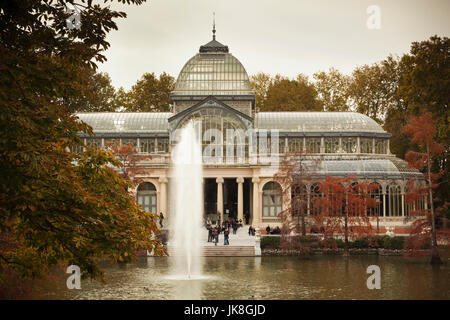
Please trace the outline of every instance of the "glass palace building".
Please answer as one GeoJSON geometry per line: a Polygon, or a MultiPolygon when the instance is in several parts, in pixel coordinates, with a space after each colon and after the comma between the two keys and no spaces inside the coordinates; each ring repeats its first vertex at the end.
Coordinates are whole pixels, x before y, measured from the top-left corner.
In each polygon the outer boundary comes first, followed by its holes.
{"type": "MultiPolygon", "coordinates": [[[[382,233],[387,229],[399,234],[407,233],[410,226],[408,217],[410,208],[405,202],[406,185],[411,177],[421,178],[421,174],[390,153],[389,142],[390,135],[374,120],[362,114],[351,112],[258,112],[247,72],[239,60],[230,53],[228,47],[216,41],[214,36],[212,41],[200,47],[199,52],[184,65],[177,79],[175,89],[171,95],[172,113],[129,113],[125,112],[105,113],[77,113],[78,117],[93,128],[95,136],[83,136],[86,145],[104,149],[112,142],[118,141],[122,144],[132,144],[140,154],[151,154],[151,159],[142,161],[140,165],[148,169],[148,174],[141,176],[143,182],[135,190],[137,202],[147,211],[163,213],[166,218],[164,225],[170,220],[171,151],[176,141],[176,131],[191,122],[198,124],[204,152],[208,147],[208,156],[203,158],[204,215],[214,221],[219,213],[225,219],[232,217],[257,227],[275,226],[281,224],[279,213],[291,205],[274,178],[278,167],[261,156],[255,156],[261,146],[259,141],[254,152],[252,142],[264,137],[267,154],[281,162],[284,155],[291,152],[304,152],[320,160],[318,181],[328,175],[342,177],[353,175],[358,179],[377,183],[379,187],[375,195],[378,200],[377,212],[382,233]],[[236,134],[231,136],[226,133],[245,132],[243,138],[236,134]],[[222,134],[211,138],[210,132],[222,134]]],[[[308,214],[313,214],[314,210],[311,199],[317,194],[317,183],[312,182],[302,187],[309,201],[308,214]]]]}

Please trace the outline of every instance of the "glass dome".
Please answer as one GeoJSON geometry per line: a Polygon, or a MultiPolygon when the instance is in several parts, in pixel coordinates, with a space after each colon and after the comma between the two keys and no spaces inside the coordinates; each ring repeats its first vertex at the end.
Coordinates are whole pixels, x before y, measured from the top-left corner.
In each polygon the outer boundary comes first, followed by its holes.
{"type": "Polygon", "coordinates": [[[182,69],[176,82],[175,90],[173,92],[173,96],[182,95],[240,95],[253,95],[250,85],[249,77],[245,69],[239,60],[229,53],[223,52],[208,52],[197,54],[188,61],[182,69]]]}

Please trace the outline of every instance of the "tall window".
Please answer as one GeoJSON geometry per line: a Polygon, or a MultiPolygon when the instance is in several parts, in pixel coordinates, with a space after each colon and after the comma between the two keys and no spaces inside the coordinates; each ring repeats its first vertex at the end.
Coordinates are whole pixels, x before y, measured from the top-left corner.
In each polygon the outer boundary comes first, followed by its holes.
{"type": "Polygon", "coordinates": [[[280,212],[281,212],[282,208],[282,192],[281,187],[278,183],[274,182],[269,182],[264,185],[262,198],[263,202],[263,217],[277,217],[280,212]]]}
{"type": "Polygon", "coordinates": [[[145,139],[140,138],[140,153],[154,153],[156,149],[155,148],[155,138],[145,139]]]}
{"type": "Polygon", "coordinates": [[[149,212],[156,213],[157,209],[157,197],[156,190],[155,186],[151,183],[150,182],[146,182],[139,185],[137,193],[137,201],[138,203],[145,212],[149,212]]]}
{"type": "Polygon", "coordinates": [[[291,152],[298,152],[303,150],[303,138],[288,138],[288,151],[291,152]]]}
{"type": "Polygon", "coordinates": [[[168,138],[157,138],[157,152],[160,153],[167,153],[169,150],[168,145],[169,147],[169,142],[168,138]]]}
{"type": "Polygon", "coordinates": [[[373,139],[371,138],[360,138],[360,152],[363,153],[373,153],[373,139]]]}
{"type": "Polygon", "coordinates": [[[297,216],[306,215],[307,213],[307,204],[308,200],[307,189],[305,185],[293,185],[291,188],[291,210],[292,216],[297,216]]]}
{"type": "Polygon", "coordinates": [[[383,198],[381,185],[375,182],[372,184],[374,188],[370,193],[369,191],[370,196],[377,201],[377,203],[376,207],[372,208],[368,208],[368,215],[371,216],[383,216],[383,198]]]}
{"type": "Polygon", "coordinates": [[[402,201],[401,193],[401,187],[395,184],[392,184],[387,187],[386,192],[386,216],[401,216],[401,199],[402,201]]]}
{"type": "Polygon", "coordinates": [[[306,149],[307,153],[320,153],[321,142],[321,138],[306,138],[306,149]]]}
{"type": "Polygon", "coordinates": [[[352,137],[346,137],[342,138],[342,148],[344,152],[349,153],[356,153],[357,149],[357,143],[356,138],[352,137]]]}
{"type": "Polygon", "coordinates": [[[387,152],[387,140],[385,139],[376,139],[375,142],[375,153],[380,154],[386,154],[387,152]]]}
{"type": "Polygon", "coordinates": [[[130,144],[133,146],[133,149],[136,149],[137,143],[137,139],[122,139],[122,146],[124,146],[130,144]]]}
{"type": "Polygon", "coordinates": [[[339,138],[330,137],[324,139],[325,143],[325,153],[338,153],[339,149],[339,138]]]}
{"type": "Polygon", "coordinates": [[[286,141],[285,137],[279,137],[279,152],[280,154],[284,154],[285,152],[285,144],[286,146],[285,141],[286,141]]]}
{"type": "Polygon", "coordinates": [[[86,146],[89,147],[94,147],[100,150],[102,146],[102,139],[98,138],[86,138],[86,146]]]}

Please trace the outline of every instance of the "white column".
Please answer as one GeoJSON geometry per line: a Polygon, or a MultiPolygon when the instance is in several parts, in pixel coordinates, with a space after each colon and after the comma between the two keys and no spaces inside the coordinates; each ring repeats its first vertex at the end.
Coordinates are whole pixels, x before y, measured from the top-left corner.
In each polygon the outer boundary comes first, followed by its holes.
{"type": "Polygon", "coordinates": [[[259,226],[260,221],[259,219],[260,215],[259,204],[259,193],[258,186],[260,181],[259,177],[253,177],[252,181],[253,185],[253,210],[252,225],[255,226],[259,226]]]}
{"type": "Polygon", "coordinates": [[[162,212],[165,216],[167,213],[167,185],[168,179],[165,177],[161,177],[159,178],[160,188],[160,212],[162,212]]]}
{"type": "Polygon", "coordinates": [[[237,218],[238,222],[241,218],[244,224],[245,223],[243,213],[243,188],[244,178],[242,177],[238,177],[236,181],[237,181],[238,185],[238,198],[237,196],[238,202],[238,213],[237,218]]]}
{"type": "Polygon", "coordinates": [[[361,152],[360,142],[360,138],[358,135],[357,140],[357,154],[360,154],[361,152]]]}
{"type": "Polygon", "coordinates": [[[223,218],[223,185],[224,181],[223,177],[219,177],[216,179],[217,187],[217,210],[220,215],[220,218],[222,222],[224,221],[223,218]]]}

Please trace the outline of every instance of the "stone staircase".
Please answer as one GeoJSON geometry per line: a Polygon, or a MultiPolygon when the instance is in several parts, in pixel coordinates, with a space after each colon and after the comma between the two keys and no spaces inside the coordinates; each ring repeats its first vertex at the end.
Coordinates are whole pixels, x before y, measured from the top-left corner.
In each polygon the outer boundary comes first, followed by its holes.
{"type": "MultiPolygon", "coordinates": [[[[236,256],[247,257],[251,256],[260,255],[259,243],[256,242],[256,236],[248,236],[248,227],[244,226],[244,227],[238,229],[236,234],[230,233],[229,238],[229,245],[224,245],[224,236],[222,232],[219,236],[219,240],[217,246],[212,242],[207,242],[207,230],[205,229],[202,233],[202,239],[204,239],[203,256],[210,257],[216,257],[221,256],[225,257],[236,256]]],[[[170,243],[169,246],[170,249],[170,243]]]]}
{"type": "Polygon", "coordinates": [[[251,256],[255,256],[255,250],[254,246],[229,246],[219,245],[217,246],[204,246],[203,251],[203,256],[208,257],[214,257],[221,256],[226,257],[237,256],[246,257],[251,256]]]}

